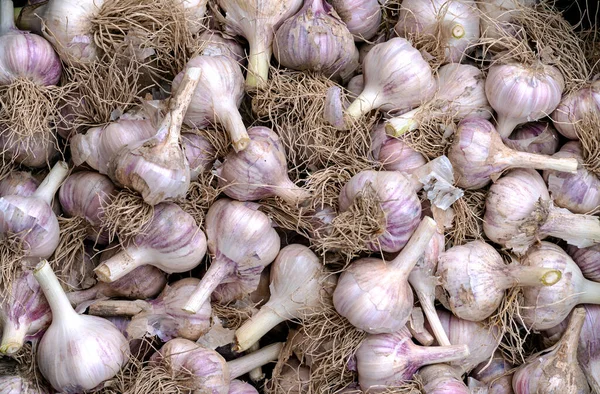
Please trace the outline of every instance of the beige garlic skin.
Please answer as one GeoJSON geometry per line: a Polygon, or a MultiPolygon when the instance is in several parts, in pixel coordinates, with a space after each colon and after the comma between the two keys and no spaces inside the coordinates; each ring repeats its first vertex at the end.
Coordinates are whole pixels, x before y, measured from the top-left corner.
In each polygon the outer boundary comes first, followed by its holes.
{"type": "Polygon", "coordinates": [[[188,28],[192,34],[196,34],[203,29],[203,19],[206,13],[208,0],[181,0],[182,5],[187,16],[188,17],[187,22],[188,28]]]}
{"type": "Polygon", "coordinates": [[[552,113],[551,117],[556,128],[561,134],[569,139],[574,140],[578,140],[576,124],[587,118],[592,118],[597,115],[600,110],[600,81],[593,81],[588,85],[563,97],[556,110],[552,113]]]}
{"type": "Polygon", "coordinates": [[[331,4],[337,13],[347,26],[349,31],[354,35],[356,41],[370,40],[374,37],[379,29],[382,17],[381,6],[377,0],[331,0],[331,4]]]}
{"type": "Polygon", "coordinates": [[[197,39],[201,48],[202,48],[200,54],[206,56],[225,56],[237,61],[242,66],[246,66],[246,55],[243,46],[233,38],[218,30],[210,30],[208,29],[199,34],[198,39],[197,39]]]}

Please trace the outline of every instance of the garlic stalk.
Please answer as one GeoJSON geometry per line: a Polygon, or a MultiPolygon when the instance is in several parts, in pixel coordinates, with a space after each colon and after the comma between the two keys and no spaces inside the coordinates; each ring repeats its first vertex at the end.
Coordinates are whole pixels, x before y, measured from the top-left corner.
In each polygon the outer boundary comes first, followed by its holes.
{"type": "Polygon", "coordinates": [[[422,368],[417,372],[423,382],[422,392],[425,394],[471,394],[469,388],[465,385],[460,376],[453,368],[446,364],[434,364],[422,368]]]}
{"type": "Polygon", "coordinates": [[[536,171],[529,169],[515,169],[500,178],[491,186],[486,199],[486,209],[483,222],[483,229],[487,237],[492,241],[511,249],[517,253],[523,253],[535,242],[550,236],[562,239],[573,245],[580,247],[587,247],[600,242],[600,222],[597,217],[572,213],[564,208],[558,208],[553,205],[543,179],[536,171]]]}
{"type": "Polygon", "coordinates": [[[512,394],[512,382],[513,374],[511,371],[514,367],[507,362],[499,351],[496,351],[491,361],[487,360],[483,362],[471,372],[470,376],[476,379],[486,387],[488,394],[512,394]]]}
{"type": "Polygon", "coordinates": [[[509,138],[503,138],[504,144],[509,148],[524,152],[534,153],[547,155],[551,155],[557,152],[559,148],[559,137],[558,133],[551,123],[545,122],[530,122],[519,127],[511,134],[509,138]]]}
{"type": "Polygon", "coordinates": [[[185,124],[195,128],[204,128],[220,122],[229,135],[233,146],[236,151],[241,151],[245,149],[250,141],[240,113],[238,109],[244,96],[243,76],[239,64],[234,60],[225,56],[196,56],[188,61],[186,68],[173,79],[172,89],[177,91],[184,82],[185,76],[190,69],[198,69],[200,73],[196,87],[192,89],[192,97],[183,120],[185,124]]]}
{"type": "Polygon", "coordinates": [[[576,308],[573,312],[566,331],[555,348],[548,353],[537,357],[533,360],[520,366],[515,373],[513,379],[513,388],[516,394],[543,393],[575,393],[580,394],[591,393],[582,369],[577,360],[577,350],[580,334],[586,316],[584,308],[576,308]]]}
{"type": "Polygon", "coordinates": [[[370,393],[384,392],[386,386],[393,386],[400,385],[411,379],[420,367],[428,365],[453,361],[463,359],[469,355],[469,349],[466,345],[438,346],[423,347],[413,344],[408,328],[404,327],[394,333],[373,335],[369,335],[361,344],[356,352],[356,358],[359,384],[361,389],[370,393]]]}
{"type": "Polygon", "coordinates": [[[330,2],[337,13],[346,25],[349,31],[353,34],[356,41],[371,40],[376,34],[381,23],[382,15],[381,6],[377,0],[331,0],[330,2]]]}
{"type": "Polygon", "coordinates": [[[347,108],[346,113],[351,119],[357,119],[375,109],[380,109],[384,111],[399,110],[409,110],[433,98],[437,88],[437,83],[434,77],[430,66],[423,58],[420,52],[413,47],[408,41],[402,38],[393,38],[388,41],[377,45],[366,55],[362,65],[364,80],[364,89],[354,102],[347,108]]]}
{"type": "Polygon", "coordinates": [[[338,313],[348,319],[354,326],[371,334],[392,333],[404,327],[411,313],[413,306],[413,292],[407,280],[410,273],[423,254],[436,230],[436,223],[430,217],[424,217],[408,243],[396,258],[388,262],[374,258],[365,258],[354,261],[340,276],[333,295],[333,303],[338,313]]]}
{"type": "Polygon", "coordinates": [[[246,148],[240,152],[233,151],[228,154],[221,165],[217,167],[217,174],[219,181],[219,187],[223,188],[223,192],[228,196],[239,201],[249,201],[278,196],[290,205],[295,206],[310,197],[310,193],[294,184],[289,178],[284,148],[278,135],[268,128],[259,126],[248,129],[249,142],[246,148]]]}
{"type": "Polygon", "coordinates": [[[27,197],[34,193],[38,187],[39,183],[36,178],[31,175],[31,173],[24,171],[11,171],[4,179],[0,180],[0,197],[14,195],[27,197]]]}
{"type": "Polygon", "coordinates": [[[552,66],[541,64],[530,66],[514,63],[503,65],[493,65],[489,69],[485,84],[485,90],[489,103],[496,112],[497,130],[502,137],[508,137],[518,124],[538,120],[551,114],[559,104],[564,87],[564,80],[559,70],[552,66]]]}
{"type": "Polygon", "coordinates": [[[243,46],[237,41],[218,30],[211,30],[207,29],[198,35],[197,41],[201,50],[200,55],[207,56],[225,56],[238,62],[241,66],[245,66],[246,56],[243,46]]]}
{"type": "Polygon", "coordinates": [[[299,10],[303,4],[301,0],[278,1],[272,0],[217,0],[219,5],[225,12],[226,33],[243,36],[249,42],[250,50],[246,83],[248,88],[262,87],[268,80],[269,65],[272,52],[272,45],[275,32],[280,25],[299,10]]]}
{"type": "Polygon", "coordinates": [[[596,282],[600,282],[600,244],[596,244],[592,246],[584,248],[577,248],[576,246],[568,245],[566,249],[567,252],[571,257],[580,269],[585,278],[596,282]]]}
{"type": "Polygon", "coordinates": [[[572,140],[577,140],[578,137],[576,124],[587,118],[591,118],[600,111],[600,81],[593,81],[588,85],[563,97],[560,103],[551,116],[555,127],[562,135],[572,140]]]}
{"type": "Polygon", "coordinates": [[[500,305],[507,289],[518,286],[536,287],[551,286],[561,280],[561,271],[556,269],[521,266],[516,264],[505,265],[501,256],[492,246],[481,241],[473,241],[463,245],[455,246],[442,253],[438,261],[437,274],[440,278],[444,292],[440,292],[442,304],[448,305],[453,314],[462,319],[473,321],[482,321],[492,315],[500,305]]]}
{"type": "Polygon", "coordinates": [[[212,167],[216,157],[216,151],[212,144],[204,137],[195,133],[182,133],[181,137],[182,139],[181,143],[190,168],[190,177],[191,181],[197,180],[201,173],[207,173],[212,167]]]}
{"type": "Polygon", "coordinates": [[[167,273],[182,272],[188,271],[200,264],[206,253],[206,237],[191,215],[185,212],[178,206],[172,203],[163,203],[154,207],[154,215],[146,231],[138,235],[126,243],[116,255],[105,261],[94,270],[100,281],[111,282],[118,280],[138,267],[144,265],[152,265],[167,273]]]}
{"type": "Polygon", "coordinates": [[[490,122],[484,119],[474,118],[468,118],[459,123],[454,139],[448,153],[448,157],[457,173],[457,185],[462,188],[477,189],[484,187],[493,179],[498,177],[503,171],[513,168],[523,168],[546,169],[568,172],[577,172],[578,162],[573,158],[561,158],[516,151],[508,148],[504,145],[500,136],[490,122]]]}
{"type": "Polygon", "coordinates": [[[197,68],[188,68],[185,72],[185,76],[173,97],[169,101],[169,110],[161,123],[155,136],[145,140],[136,142],[125,146],[118,151],[109,163],[108,172],[109,177],[119,186],[127,187],[140,193],[147,204],[154,205],[167,200],[185,196],[190,184],[190,168],[179,142],[181,125],[201,75],[201,70],[197,68]]]}
{"type": "Polygon", "coordinates": [[[250,293],[257,288],[262,270],[275,259],[279,251],[280,245],[280,239],[277,233],[271,226],[269,218],[263,213],[258,210],[259,204],[239,202],[227,199],[220,199],[211,206],[206,216],[205,226],[212,259],[211,265],[198,286],[183,308],[184,310],[192,313],[196,312],[203,303],[210,298],[211,294],[221,283],[238,282],[246,289],[246,293],[250,293]]]}
{"type": "Polygon", "coordinates": [[[37,364],[42,374],[57,391],[76,392],[93,389],[102,382],[115,376],[128,359],[129,353],[128,342],[113,324],[106,320],[98,317],[78,314],[73,310],[62,288],[47,261],[43,261],[36,266],[33,274],[45,295],[52,312],[52,322],[40,341],[37,350],[37,364]]]}
{"type": "Polygon", "coordinates": [[[379,162],[386,171],[398,171],[410,174],[427,163],[425,157],[420,153],[414,150],[400,139],[390,136],[386,132],[386,125],[380,122],[371,133],[371,152],[373,159],[379,162]]]}
{"type": "Polygon", "coordinates": [[[257,313],[248,319],[235,333],[237,351],[244,351],[254,344],[276,325],[287,320],[302,318],[304,313],[314,313],[318,311],[322,301],[335,285],[335,277],[328,273],[318,257],[307,246],[292,244],[281,249],[277,257],[271,266],[270,298],[260,309],[257,313]]]}

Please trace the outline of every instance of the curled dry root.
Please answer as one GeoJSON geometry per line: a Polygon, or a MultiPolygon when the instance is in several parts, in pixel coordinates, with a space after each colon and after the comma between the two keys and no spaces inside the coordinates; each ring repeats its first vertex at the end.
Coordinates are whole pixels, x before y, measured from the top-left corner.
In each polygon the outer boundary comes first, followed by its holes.
{"type": "Polygon", "coordinates": [[[594,111],[579,122],[575,123],[575,129],[582,146],[582,153],[584,160],[584,164],[588,171],[600,176],[600,115],[594,111]]]}
{"type": "Polygon", "coordinates": [[[145,232],[147,229],[154,215],[154,207],[144,202],[141,196],[134,192],[127,189],[121,189],[104,208],[103,227],[108,233],[109,241],[112,242],[116,238],[123,242],[145,232]]]}
{"type": "Polygon", "coordinates": [[[34,392],[49,392],[48,388],[49,385],[42,375],[37,366],[36,353],[36,348],[37,344],[35,340],[34,343],[25,343],[19,351],[11,358],[17,362],[16,373],[24,379],[28,384],[30,389],[34,392]]]}
{"type": "Polygon", "coordinates": [[[15,233],[0,233],[0,298],[3,299],[11,294],[12,284],[19,274],[23,267],[23,261],[26,255],[27,246],[23,239],[23,234],[15,233]]]}
{"type": "Polygon", "coordinates": [[[69,283],[69,279],[73,277],[74,270],[80,270],[76,278],[81,278],[82,284],[88,274],[85,264],[81,261],[85,253],[85,240],[89,234],[88,230],[89,224],[83,217],[78,216],[71,218],[66,218],[60,215],[58,219],[60,230],[59,243],[54,253],[53,258],[50,263],[59,280],[64,284],[69,283]]]}
{"type": "Polygon", "coordinates": [[[452,141],[452,135],[455,130],[456,115],[447,111],[440,117],[427,115],[433,112],[439,113],[439,103],[434,99],[421,107],[419,112],[416,116],[419,121],[419,128],[398,137],[404,142],[413,149],[429,159],[434,159],[446,154],[452,141]]]}
{"type": "Polygon", "coordinates": [[[212,304],[212,312],[219,318],[223,325],[223,327],[232,330],[236,330],[257,311],[256,305],[249,303],[245,305],[236,304],[236,302],[225,305],[216,302],[212,304]]]}
{"type": "Polygon", "coordinates": [[[447,240],[447,247],[463,244],[470,241],[483,239],[483,217],[485,206],[485,201],[487,190],[464,190],[464,195],[455,202],[452,206],[454,213],[454,221],[453,226],[450,230],[446,232],[447,240]]]}
{"type": "Polygon", "coordinates": [[[579,36],[583,44],[582,47],[586,58],[591,68],[591,75],[594,75],[600,72],[600,32],[596,29],[590,29],[579,32],[579,36]]]}

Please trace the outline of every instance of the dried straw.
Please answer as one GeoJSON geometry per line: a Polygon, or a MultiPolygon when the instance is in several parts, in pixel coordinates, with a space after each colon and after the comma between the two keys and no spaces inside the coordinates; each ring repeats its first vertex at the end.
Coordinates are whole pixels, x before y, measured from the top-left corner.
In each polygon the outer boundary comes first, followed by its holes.
{"type": "Polygon", "coordinates": [[[12,284],[19,274],[23,267],[23,261],[25,258],[28,247],[24,240],[24,233],[12,233],[7,232],[3,233],[0,233],[0,298],[3,299],[11,294],[12,284]]]}
{"type": "Polygon", "coordinates": [[[154,215],[154,207],[144,202],[140,195],[128,189],[122,189],[114,196],[108,204],[104,206],[104,213],[102,226],[108,233],[109,241],[112,242],[117,237],[123,243],[145,232],[149,227],[154,215]]]}
{"type": "Polygon", "coordinates": [[[447,240],[447,247],[458,245],[474,240],[482,240],[484,235],[483,230],[483,218],[485,207],[485,199],[487,194],[487,190],[464,190],[464,195],[455,202],[452,206],[454,213],[454,223],[452,228],[446,232],[447,240]]]}

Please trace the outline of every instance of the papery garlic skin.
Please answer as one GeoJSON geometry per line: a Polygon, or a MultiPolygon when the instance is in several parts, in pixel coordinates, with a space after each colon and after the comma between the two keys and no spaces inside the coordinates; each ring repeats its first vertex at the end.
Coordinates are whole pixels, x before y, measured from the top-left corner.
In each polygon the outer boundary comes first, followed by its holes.
{"type": "Polygon", "coordinates": [[[0,180],[0,197],[12,195],[16,195],[26,197],[30,196],[38,188],[39,184],[36,178],[32,176],[30,172],[20,171],[11,171],[4,179],[0,180]]]}
{"type": "Polygon", "coordinates": [[[513,394],[512,388],[513,366],[504,359],[500,351],[496,351],[492,359],[483,362],[471,372],[470,376],[476,379],[482,384],[483,384],[490,394],[513,394]]]}
{"type": "Polygon", "coordinates": [[[465,385],[460,377],[453,368],[446,364],[433,364],[435,365],[426,366],[422,368],[417,372],[423,381],[423,386],[422,390],[424,394],[471,394],[469,388],[465,385]]]}
{"type": "Polygon", "coordinates": [[[198,33],[203,27],[202,23],[206,12],[208,0],[182,0],[182,5],[186,14],[188,18],[186,22],[187,22],[188,28],[192,34],[198,33]]]}
{"type": "Polygon", "coordinates": [[[551,155],[557,152],[559,148],[559,135],[551,123],[545,122],[530,122],[519,127],[511,134],[509,138],[503,138],[503,141],[509,148],[525,152],[551,155]]]}
{"type": "Polygon", "coordinates": [[[330,2],[337,13],[347,26],[348,30],[354,35],[356,41],[370,40],[377,33],[382,19],[381,6],[377,0],[331,0],[330,2]]]}
{"type": "Polygon", "coordinates": [[[491,118],[492,112],[485,91],[485,78],[481,70],[477,67],[465,64],[453,63],[442,66],[437,70],[438,90],[433,101],[436,115],[441,115],[449,113],[456,119],[461,120],[468,117],[475,117],[487,119],[491,118]]]}
{"type": "Polygon", "coordinates": [[[259,393],[255,387],[248,383],[235,379],[230,382],[228,394],[259,394],[259,393]]]}
{"type": "Polygon", "coordinates": [[[282,369],[280,374],[275,381],[270,381],[280,392],[288,394],[302,394],[308,392],[308,388],[310,383],[311,370],[306,365],[302,365],[295,357],[291,357],[285,364],[282,369]]]}
{"type": "Polygon", "coordinates": [[[206,56],[225,56],[236,60],[240,65],[245,66],[246,55],[243,46],[234,39],[217,30],[206,30],[199,34],[197,39],[202,50],[201,50],[200,54],[206,56]]]}
{"type": "Polygon", "coordinates": [[[190,178],[192,181],[197,180],[200,174],[208,172],[212,168],[216,155],[216,151],[213,145],[204,137],[195,133],[182,133],[181,140],[182,145],[185,155],[190,167],[190,178]]]}
{"type": "Polygon", "coordinates": [[[600,243],[586,248],[577,248],[576,246],[568,245],[566,249],[567,252],[571,257],[580,269],[585,278],[596,282],[600,282],[600,243]]]}
{"type": "Polygon", "coordinates": [[[572,140],[578,140],[576,124],[586,118],[593,118],[600,110],[600,81],[594,81],[589,85],[571,93],[562,98],[561,102],[551,116],[555,127],[562,135],[572,140]]]}
{"type": "Polygon", "coordinates": [[[10,375],[0,375],[0,393],[7,394],[51,394],[50,390],[47,389],[44,385],[38,384],[22,377],[18,375],[10,375]]]}
{"type": "Polygon", "coordinates": [[[425,157],[405,143],[400,139],[392,137],[386,134],[385,129],[385,124],[381,122],[371,133],[371,151],[373,159],[381,163],[384,169],[388,171],[398,171],[410,174],[427,163],[425,157]]]}

